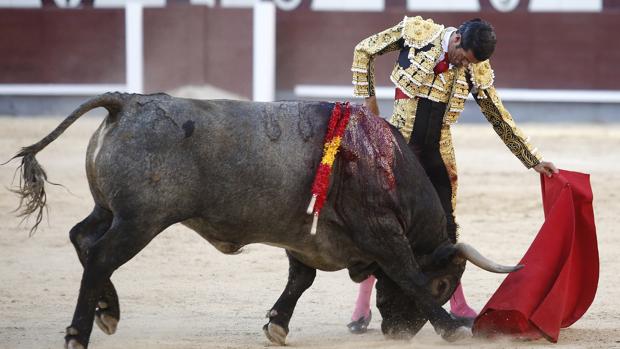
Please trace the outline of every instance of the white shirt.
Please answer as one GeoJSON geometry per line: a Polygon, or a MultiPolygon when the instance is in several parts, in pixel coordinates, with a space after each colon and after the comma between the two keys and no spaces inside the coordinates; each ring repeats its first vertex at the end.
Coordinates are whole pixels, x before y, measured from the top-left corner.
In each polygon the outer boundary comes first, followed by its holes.
{"type": "MultiPolygon", "coordinates": [[[[441,43],[443,51],[440,56],[439,58],[439,62],[443,60],[445,56],[448,51],[448,46],[450,38],[453,32],[455,32],[457,29],[453,27],[448,27],[445,32],[441,43]]],[[[454,65],[450,64],[449,65],[449,69],[452,69],[454,65]]]]}

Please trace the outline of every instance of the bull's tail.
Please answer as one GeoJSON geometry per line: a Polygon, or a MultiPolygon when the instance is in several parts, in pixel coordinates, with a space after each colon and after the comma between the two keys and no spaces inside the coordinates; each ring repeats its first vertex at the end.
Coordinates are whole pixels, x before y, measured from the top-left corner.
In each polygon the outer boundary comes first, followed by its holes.
{"type": "Polygon", "coordinates": [[[18,216],[26,219],[36,212],[36,218],[34,226],[30,229],[30,235],[34,234],[43,218],[43,211],[46,206],[46,200],[45,183],[48,179],[45,171],[38,162],[35,155],[55,140],[72,124],[85,113],[97,107],[103,107],[107,109],[110,114],[117,113],[122,109],[123,103],[128,95],[117,93],[107,93],[102,95],[92,98],[81,105],[64,120],[50,133],[38,142],[29,146],[22,148],[20,152],[11,159],[22,158],[21,163],[17,170],[20,172],[19,179],[19,187],[13,190],[20,198],[20,203],[15,211],[18,212],[18,216]]]}

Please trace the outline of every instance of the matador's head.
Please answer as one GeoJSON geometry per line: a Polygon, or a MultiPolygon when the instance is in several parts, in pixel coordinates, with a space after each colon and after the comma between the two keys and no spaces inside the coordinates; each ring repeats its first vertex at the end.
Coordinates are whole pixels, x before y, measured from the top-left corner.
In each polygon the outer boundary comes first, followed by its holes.
{"type": "Polygon", "coordinates": [[[451,35],[448,45],[448,54],[450,63],[458,67],[466,67],[471,63],[477,63],[489,59],[493,53],[496,45],[496,36],[493,27],[487,22],[479,18],[476,18],[465,22],[451,35]]]}

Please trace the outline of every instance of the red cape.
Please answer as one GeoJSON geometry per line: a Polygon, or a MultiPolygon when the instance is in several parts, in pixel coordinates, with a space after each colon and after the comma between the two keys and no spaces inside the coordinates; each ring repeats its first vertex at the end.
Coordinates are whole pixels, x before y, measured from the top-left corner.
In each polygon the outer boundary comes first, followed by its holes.
{"type": "Polygon", "coordinates": [[[584,314],[593,301],[597,287],[599,271],[599,261],[592,203],[593,196],[589,181],[589,175],[562,170],[551,178],[541,175],[541,180],[545,221],[534,241],[520,262],[525,268],[508,275],[475,320],[473,331],[477,336],[512,335],[519,338],[536,339],[543,337],[553,342],[557,342],[560,329],[570,326],[584,314]]]}

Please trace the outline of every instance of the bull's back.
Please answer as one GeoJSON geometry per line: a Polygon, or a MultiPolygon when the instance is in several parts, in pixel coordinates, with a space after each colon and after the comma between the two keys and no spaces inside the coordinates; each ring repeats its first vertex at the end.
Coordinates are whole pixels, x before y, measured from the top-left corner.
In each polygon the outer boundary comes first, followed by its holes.
{"type": "Polygon", "coordinates": [[[196,102],[208,117],[209,124],[204,124],[195,130],[203,134],[196,145],[194,159],[201,170],[201,181],[204,185],[201,191],[209,222],[221,231],[238,230],[247,241],[262,241],[273,238],[275,229],[293,235],[308,218],[304,213],[309,199],[313,177],[321,157],[324,134],[332,105],[325,103],[301,103],[297,102],[261,103],[226,101],[196,102]]]}
{"type": "Polygon", "coordinates": [[[204,219],[212,233],[236,231],[245,233],[246,238],[260,240],[269,230],[280,229],[285,230],[299,225],[309,199],[314,170],[320,161],[323,139],[331,108],[329,103],[303,103],[299,102],[259,103],[221,100],[215,101],[202,101],[172,98],[166,95],[137,96],[126,103],[119,115],[110,115],[91,139],[87,161],[89,180],[95,198],[114,211],[122,212],[144,210],[167,221],[181,221],[198,217],[204,219]]]}

